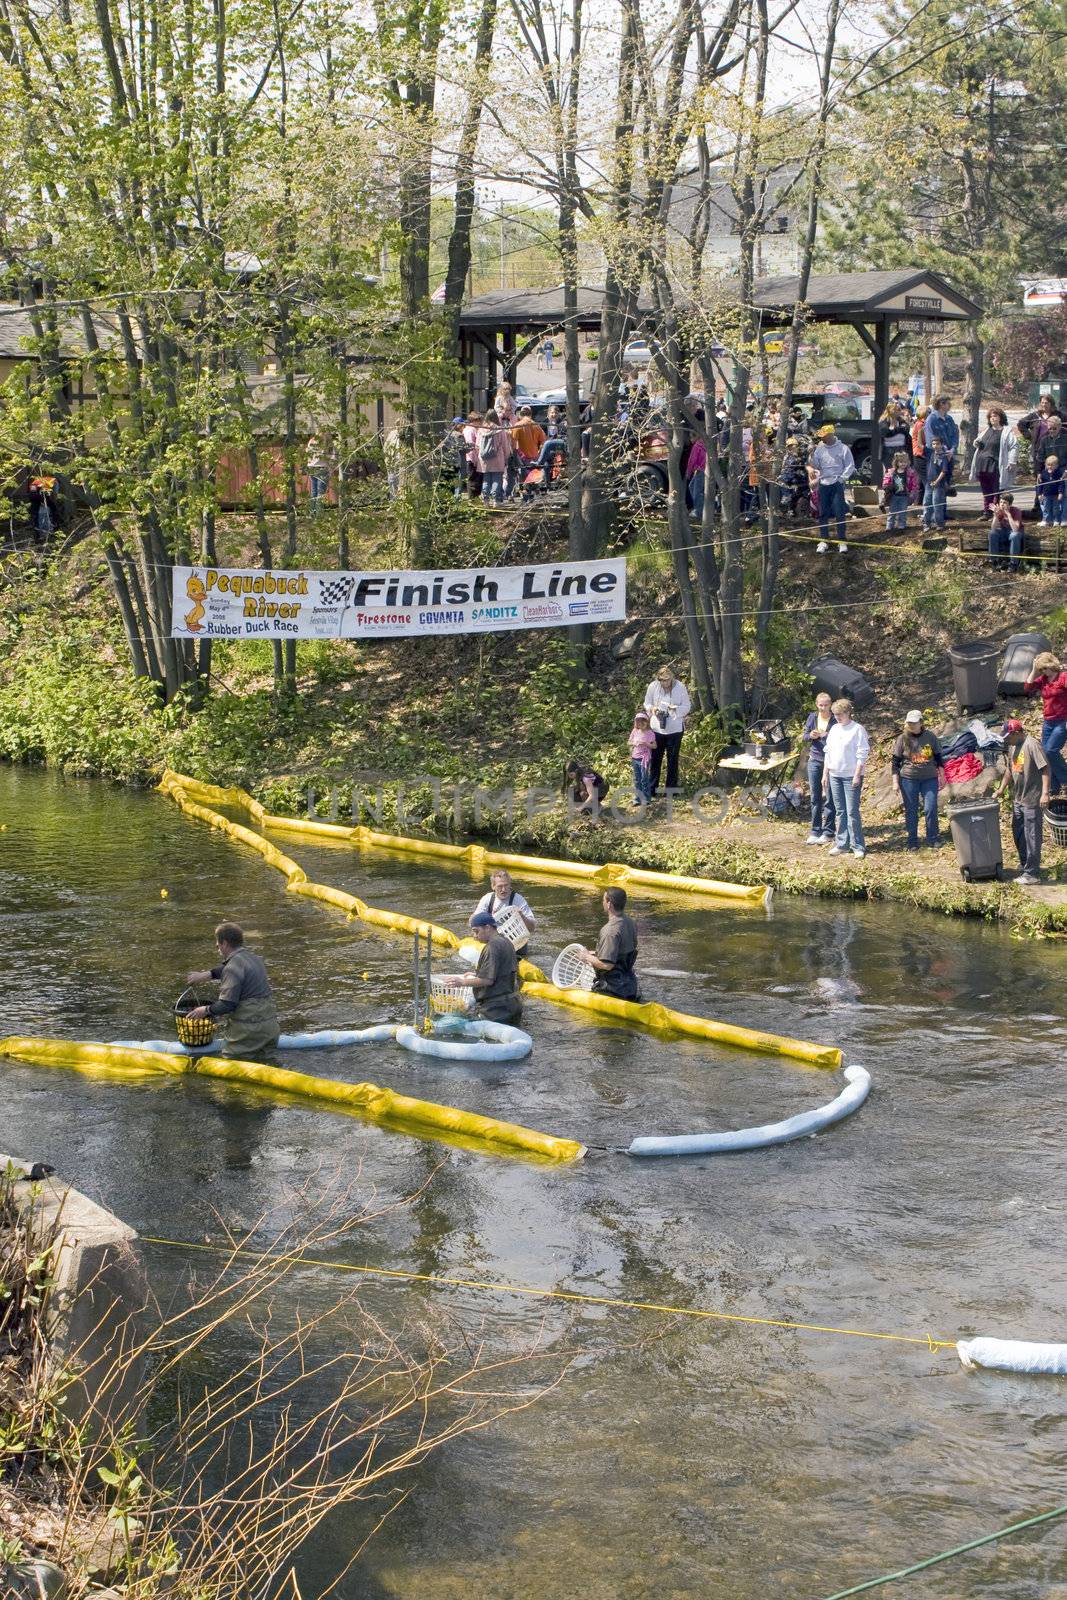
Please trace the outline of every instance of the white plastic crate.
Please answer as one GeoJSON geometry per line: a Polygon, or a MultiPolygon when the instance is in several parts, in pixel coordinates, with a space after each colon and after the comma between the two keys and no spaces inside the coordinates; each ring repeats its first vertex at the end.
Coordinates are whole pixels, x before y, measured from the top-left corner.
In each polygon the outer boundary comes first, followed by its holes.
{"type": "Polygon", "coordinates": [[[431,974],[430,983],[430,1002],[433,1009],[440,1013],[457,1013],[465,1011],[473,1002],[473,990],[466,981],[461,987],[445,983],[442,977],[431,974]]]}

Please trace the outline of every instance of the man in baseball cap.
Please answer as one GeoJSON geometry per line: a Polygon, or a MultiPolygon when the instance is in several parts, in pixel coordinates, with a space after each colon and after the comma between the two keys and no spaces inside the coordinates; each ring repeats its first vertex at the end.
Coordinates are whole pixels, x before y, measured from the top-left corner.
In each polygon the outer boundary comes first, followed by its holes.
{"type": "Polygon", "coordinates": [[[1037,739],[1027,734],[1021,722],[1011,717],[1002,726],[1006,764],[1004,777],[993,793],[999,795],[1010,786],[1012,797],[1012,831],[1022,870],[1014,881],[1021,886],[1033,886],[1039,884],[1043,825],[1042,810],[1048,804],[1051,791],[1051,771],[1048,756],[1037,739]]]}
{"type": "Polygon", "coordinates": [[[944,768],[944,759],[937,736],[925,727],[922,711],[912,708],[904,718],[904,729],[894,744],[891,760],[893,790],[901,798],[904,808],[908,850],[919,850],[918,820],[920,801],[924,812],[927,845],[934,849],[941,844],[938,822],[938,772],[944,768]]]}
{"type": "Polygon", "coordinates": [[[489,910],[476,910],[469,919],[469,925],[475,937],[483,946],[473,977],[454,977],[447,980],[454,985],[470,985],[474,992],[475,1015],[481,1019],[517,1025],[522,1015],[522,1002],[519,994],[518,957],[511,943],[497,932],[496,921],[489,910]]]}
{"type": "Polygon", "coordinates": [[[845,525],[847,510],[844,484],[857,473],[854,458],[848,446],[836,438],[834,425],[828,422],[817,430],[818,444],[812,454],[809,465],[809,477],[817,492],[820,541],[816,548],[820,555],[829,551],[828,537],[831,518],[836,522],[839,553],[846,554],[845,525]]]}

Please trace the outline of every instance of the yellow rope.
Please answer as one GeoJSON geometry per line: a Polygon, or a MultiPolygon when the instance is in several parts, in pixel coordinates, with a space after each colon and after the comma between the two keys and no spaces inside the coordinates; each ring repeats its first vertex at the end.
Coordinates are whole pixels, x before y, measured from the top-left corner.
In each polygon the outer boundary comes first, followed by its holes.
{"type": "Polygon", "coordinates": [[[416,1272],[332,1261],[302,1255],[275,1257],[245,1248],[143,1235],[144,1243],[180,1249],[246,1257],[265,1263],[279,1266],[296,1264],[398,1280],[424,1282],[431,1285],[465,1288],[551,1299],[732,1323],[772,1327],[785,1330],[815,1332],[880,1341],[901,1342],[922,1346],[935,1353],[943,1349],[955,1350],[956,1341],[921,1335],[872,1331],[721,1312],[697,1308],[634,1301],[579,1292],[416,1272]]]}
{"type": "MultiPolygon", "coordinates": [[[[917,557],[938,553],[910,543],[895,543],[864,538],[856,532],[856,525],[852,523],[846,531],[846,540],[865,551],[880,550],[917,557]]],[[[781,539],[797,542],[821,543],[822,536],[819,532],[805,533],[780,527],[776,532],[781,539]]],[[[988,549],[968,550],[957,548],[949,552],[959,558],[987,561],[991,558],[988,549]]],[[[1017,559],[1032,562],[1058,562],[1063,558],[1059,552],[1048,554],[1024,554],[1017,559]]],[[[946,533],[946,529],[931,528],[923,531],[934,535],[946,533]]],[[[957,532],[963,531],[955,524],[957,532]]],[[[674,553],[668,550],[664,554],[674,553]]]]}

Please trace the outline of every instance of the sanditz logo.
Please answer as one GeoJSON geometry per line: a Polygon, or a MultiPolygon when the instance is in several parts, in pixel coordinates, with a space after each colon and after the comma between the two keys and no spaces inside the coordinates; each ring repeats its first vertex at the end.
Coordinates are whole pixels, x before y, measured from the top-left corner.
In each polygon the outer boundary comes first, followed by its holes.
{"type": "Polygon", "coordinates": [[[563,618],[564,613],[560,605],[550,602],[546,602],[536,605],[523,605],[523,620],[530,622],[558,620],[563,618]]]}
{"type": "Polygon", "coordinates": [[[573,616],[578,615],[583,616],[589,614],[589,602],[570,602],[568,608],[569,614],[573,616]]]}

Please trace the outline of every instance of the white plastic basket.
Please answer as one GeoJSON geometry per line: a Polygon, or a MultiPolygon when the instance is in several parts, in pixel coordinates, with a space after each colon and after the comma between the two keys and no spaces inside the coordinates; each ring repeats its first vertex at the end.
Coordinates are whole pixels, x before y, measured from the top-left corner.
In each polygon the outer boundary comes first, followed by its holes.
{"type": "Polygon", "coordinates": [[[440,976],[430,975],[430,1003],[432,1008],[439,1013],[456,1013],[465,1011],[473,1001],[473,990],[466,981],[462,986],[447,985],[440,976]]]}
{"type": "Polygon", "coordinates": [[[520,913],[512,906],[506,906],[493,913],[497,930],[516,949],[529,941],[529,930],[520,913]]]}
{"type": "Polygon", "coordinates": [[[594,969],[580,960],[577,954],[584,948],[579,943],[572,943],[563,949],[556,958],[552,971],[552,982],[557,988],[591,990],[594,982],[594,969]]]}
{"type": "Polygon", "coordinates": [[[1044,811],[1045,828],[1057,845],[1067,845],[1067,806],[1061,798],[1055,796],[1044,811]]]}

